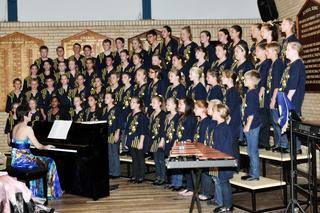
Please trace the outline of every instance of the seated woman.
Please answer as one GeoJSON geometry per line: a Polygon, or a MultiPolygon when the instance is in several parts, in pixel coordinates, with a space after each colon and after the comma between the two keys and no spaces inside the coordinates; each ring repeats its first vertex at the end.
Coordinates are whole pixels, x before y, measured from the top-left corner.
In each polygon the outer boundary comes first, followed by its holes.
{"type": "MultiPolygon", "coordinates": [[[[26,106],[22,105],[17,108],[17,117],[19,122],[14,128],[12,134],[13,138],[11,156],[12,156],[11,167],[19,169],[34,169],[45,165],[48,170],[47,178],[48,182],[47,184],[48,192],[48,199],[56,199],[62,197],[62,192],[56,167],[55,162],[51,158],[32,155],[30,151],[30,145],[34,146],[38,149],[48,149],[55,148],[51,145],[43,145],[39,143],[34,134],[32,128],[27,125],[31,120],[30,108],[26,106]]],[[[43,188],[42,179],[30,181],[30,189],[33,195],[39,197],[44,197],[43,192],[43,188]]]]}

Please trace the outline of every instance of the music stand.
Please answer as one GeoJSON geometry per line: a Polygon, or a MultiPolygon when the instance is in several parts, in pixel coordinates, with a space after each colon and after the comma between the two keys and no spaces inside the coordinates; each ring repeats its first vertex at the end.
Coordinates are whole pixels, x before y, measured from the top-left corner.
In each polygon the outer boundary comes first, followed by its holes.
{"type": "Polygon", "coordinates": [[[297,195],[296,187],[297,181],[297,165],[296,161],[297,155],[296,144],[296,140],[294,140],[293,133],[293,122],[300,122],[301,120],[300,118],[294,110],[290,110],[289,117],[289,121],[290,151],[290,167],[291,165],[290,172],[290,199],[285,212],[286,213],[290,211],[291,213],[295,213],[295,207],[297,207],[300,211],[304,213],[305,212],[298,202],[297,195]]]}

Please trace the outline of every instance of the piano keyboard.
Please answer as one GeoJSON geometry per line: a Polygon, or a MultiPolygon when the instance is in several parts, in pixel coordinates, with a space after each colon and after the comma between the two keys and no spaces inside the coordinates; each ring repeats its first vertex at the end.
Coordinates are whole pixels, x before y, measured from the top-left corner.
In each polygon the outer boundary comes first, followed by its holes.
{"type": "MultiPolygon", "coordinates": [[[[77,150],[72,149],[68,149],[56,148],[53,148],[49,149],[43,149],[41,150],[53,151],[62,152],[77,153],[77,150]]],[[[37,149],[33,146],[29,147],[32,149],[37,149]]]]}

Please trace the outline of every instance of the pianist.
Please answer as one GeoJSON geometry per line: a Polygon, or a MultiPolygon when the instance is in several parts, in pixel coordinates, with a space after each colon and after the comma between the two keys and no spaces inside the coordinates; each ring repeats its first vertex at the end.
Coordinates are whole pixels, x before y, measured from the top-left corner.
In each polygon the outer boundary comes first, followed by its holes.
{"type": "MultiPolygon", "coordinates": [[[[27,125],[31,120],[30,108],[26,106],[22,105],[17,108],[17,116],[19,123],[14,127],[13,132],[12,151],[11,155],[12,157],[11,166],[15,168],[22,169],[29,169],[31,170],[45,165],[48,169],[47,180],[48,195],[47,195],[49,199],[56,199],[62,197],[62,192],[57,171],[55,162],[51,158],[36,156],[32,155],[30,151],[30,144],[34,145],[38,149],[48,149],[55,148],[51,145],[47,145],[45,146],[39,143],[34,134],[32,128],[27,125]]],[[[30,188],[34,196],[40,197],[44,197],[43,192],[43,186],[41,178],[40,180],[30,181],[30,188]]]]}

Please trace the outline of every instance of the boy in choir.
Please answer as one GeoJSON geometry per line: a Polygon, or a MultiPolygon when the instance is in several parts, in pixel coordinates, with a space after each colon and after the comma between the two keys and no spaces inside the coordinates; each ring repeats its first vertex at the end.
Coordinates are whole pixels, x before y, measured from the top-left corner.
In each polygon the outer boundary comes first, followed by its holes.
{"type": "Polygon", "coordinates": [[[251,70],[244,74],[244,81],[245,85],[248,89],[245,98],[245,105],[242,106],[243,110],[243,119],[242,117],[244,127],[243,130],[245,134],[247,142],[247,146],[248,154],[250,161],[250,165],[249,174],[245,176],[241,177],[241,179],[249,181],[259,180],[260,175],[259,152],[259,134],[261,122],[259,115],[259,92],[257,87],[260,80],[259,72],[255,70],[251,70]]]}
{"type": "Polygon", "coordinates": [[[153,29],[147,32],[146,36],[148,43],[150,46],[148,50],[148,54],[147,61],[143,63],[147,69],[152,65],[152,56],[156,54],[160,54],[160,45],[158,41],[157,40],[157,32],[153,29]]]}
{"type": "Polygon", "coordinates": [[[46,120],[50,122],[52,122],[56,120],[67,120],[68,116],[64,110],[60,108],[60,101],[57,96],[53,96],[51,99],[50,103],[50,107],[46,114],[46,120]]]}
{"type": "Polygon", "coordinates": [[[49,110],[52,97],[55,96],[56,96],[57,92],[54,86],[54,79],[56,79],[52,76],[47,76],[45,79],[45,83],[46,87],[45,88],[41,90],[42,99],[43,107],[46,113],[49,110]]]}
{"type": "Polygon", "coordinates": [[[150,123],[149,121],[150,126],[149,131],[150,129],[150,152],[153,153],[156,170],[156,179],[153,183],[153,185],[155,185],[159,186],[164,184],[165,182],[166,175],[165,168],[166,170],[165,161],[165,155],[164,151],[165,146],[164,141],[161,141],[161,136],[164,135],[166,114],[162,109],[163,108],[164,100],[161,96],[157,95],[152,97],[151,102],[151,106],[153,110],[153,111],[150,117],[150,123]]]}
{"type": "Polygon", "coordinates": [[[119,147],[120,134],[121,124],[121,113],[120,108],[116,105],[115,98],[114,94],[110,93],[106,93],[104,98],[105,104],[106,105],[102,110],[102,116],[101,120],[106,120],[107,122],[108,133],[107,140],[108,146],[109,168],[109,175],[113,178],[118,178],[120,175],[120,170],[119,147]]]}
{"type": "Polygon", "coordinates": [[[83,59],[84,61],[84,56],[80,54],[81,52],[81,45],[78,43],[74,43],[73,45],[73,49],[74,55],[71,56],[67,59],[69,60],[73,60],[75,61],[78,68],[78,72],[81,73],[82,73],[82,72],[84,68],[83,64],[82,63],[83,59]]]}
{"type": "Polygon", "coordinates": [[[97,76],[97,77],[94,78],[94,88],[92,88],[90,92],[92,95],[96,95],[98,99],[98,107],[101,108],[104,106],[105,95],[106,93],[106,88],[103,86],[101,78],[97,76]]]}
{"type": "Polygon", "coordinates": [[[86,64],[86,59],[91,58],[93,61],[94,65],[96,65],[96,57],[95,59],[92,55],[92,47],[89,45],[84,45],[83,47],[84,59],[82,61],[83,66],[87,65],[86,64]]]}
{"type": "Polygon", "coordinates": [[[31,79],[30,84],[30,90],[25,93],[25,95],[24,104],[28,103],[31,99],[35,99],[37,103],[37,106],[41,109],[41,113],[45,120],[45,116],[43,108],[43,104],[41,94],[42,93],[38,90],[39,86],[38,79],[31,79]]]}
{"type": "Polygon", "coordinates": [[[56,70],[54,74],[55,78],[55,83],[58,87],[62,86],[60,84],[60,80],[61,76],[65,74],[69,75],[69,73],[67,73],[67,67],[65,63],[63,62],[58,62],[58,67],[57,67],[58,69],[56,70]]]}
{"type": "MultiPolygon", "coordinates": [[[[213,148],[214,148],[222,152],[230,155],[235,157],[235,153],[233,145],[232,133],[233,129],[226,123],[229,118],[229,111],[227,106],[223,104],[218,104],[215,109],[213,113],[212,117],[217,123],[214,134],[214,143],[213,148]]],[[[215,181],[215,187],[221,189],[220,193],[216,193],[215,199],[221,201],[220,206],[214,209],[213,213],[214,212],[220,213],[221,212],[233,212],[232,201],[232,192],[231,185],[229,181],[233,176],[234,172],[232,168],[225,168],[221,169],[217,169],[217,173],[215,181]]]]}
{"type": "Polygon", "coordinates": [[[62,74],[60,78],[60,85],[61,85],[57,90],[56,94],[59,99],[61,103],[61,108],[66,112],[68,112],[71,106],[72,102],[73,93],[73,89],[71,88],[69,84],[69,80],[66,74],[62,74]]]}
{"type": "Polygon", "coordinates": [[[76,80],[78,73],[79,75],[78,68],[75,61],[73,60],[68,60],[68,70],[69,70],[68,72],[69,84],[71,88],[75,88],[76,84],[76,80]]]}
{"type": "MultiPolygon", "coordinates": [[[[120,37],[119,37],[115,39],[115,42],[116,50],[114,54],[114,66],[116,67],[121,64],[122,60],[120,56],[120,54],[124,48],[125,42],[124,38],[120,37]]],[[[127,55],[129,56],[129,52],[127,55]]]]}
{"type": "MultiPolygon", "coordinates": [[[[290,62],[287,66],[281,78],[281,83],[280,81],[281,86],[279,90],[285,93],[288,98],[292,103],[294,107],[294,111],[296,112],[298,116],[301,116],[301,111],[302,105],[304,98],[305,93],[306,75],[305,66],[299,54],[301,50],[301,44],[298,42],[288,42],[286,53],[286,58],[290,60],[290,62]]],[[[300,139],[299,141],[297,137],[293,137],[295,144],[296,142],[297,153],[300,154],[302,153],[301,148],[301,144],[300,139]]],[[[286,149],[285,152],[289,152],[291,150],[286,149]]],[[[288,148],[288,143],[286,145],[288,148]]]]}
{"type": "Polygon", "coordinates": [[[40,58],[36,59],[34,63],[35,64],[36,64],[39,69],[43,69],[44,61],[49,61],[51,65],[52,63],[53,65],[53,61],[52,59],[48,57],[48,51],[49,51],[48,47],[43,45],[39,49],[40,54],[40,58]]]}
{"type": "Polygon", "coordinates": [[[80,97],[82,101],[85,106],[87,105],[87,99],[90,94],[90,90],[86,87],[84,83],[85,83],[85,79],[83,74],[78,74],[76,80],[76,87],[74,89],[73,94],[74,96],[78,96],[80,97]]]}
{"type": "Polygon", "coordinates": [[[267,85],[266,92],[268,96],[268,102],[270,110],[271,117],[274,130],[274,145],[271,147],[273,151],[278,151],[283,152],[287,147],[286,137],[281,135],[281,131],[280,127],[278,123],[279,117],[277,106],[277,94],[280,87],[280,81],[285,67],[281,60],[278,56],[280,51],[280,45],[276,42],[272,42],[266,45],[266,52],[267,58],[272,61],[268,74],[267,81],[267,85]]]}
{"type": "Polygon", "coordinates": [[[64,48],[63,46],[58,46],[56,49],[57,58],[55,60],[54,58],[53,65],[54,69],[57,70],[58,70],[58,66],[60,62],[64,62],[65,66],[68,67],[68,61],[64,56],[65,53],[64,48]]]}
{"type": "Polygon", "coordinates": [[[94,81],[95,77],[100,77],[99,73],[95,70],[94,61],[96,61],[92,58],[88,58],[86,59],[85,60],[85,66],[86,68],[83,74],[84,74],[85,80],[85,86],[89,89],[91,90],[94,86],[94,81]]]}
{"type": "Polygon", "coordinates": [[[128,116],[126,124],[125,133],[125,145],[129,148],[131,153],[133,166],[132,167],[132,178],[128,181],[140,184],[144,181],[145,173],[145,159],[144,155],[146,146],[148,148],[148,142],[147,138],[149,133],[148,124],[148,120],[147,116],[143,113],[144,105],[142,99],[138,97],[132,97],[130,104],[130,106],[132,113],[128,116]]]}
{"type": "Polygon", "coordinates": [[[114,57],[111,55],[107,55],[109,56],[105,56],[105,67],[102,67],[101,72],[101,78],[104,86],[107,87],[109,83],[109,78],[112,71],[116,71],[116,67],[114,67],[114,57]]]}
{"type": "Polygon", "coordinates": [[[20,104],[16,102],[11,105],[12,109],[9,111],[8,118],[7,118],[4,130],[4,134],[8,135],[7,136],[7,142],[9,147],[12,141],[12,131],[15,125],[19,123],[19,121],[17,117],[16,110],[20,104]]]}
{"type": "Polygon", "coordinates": [[[96,65],[97,69],[101,71],[102,69],[106,67],[106,57],[108,56],[112,56],[112,52],[111,47],[112,47],[112,43],[110,39],[105,39],[104,41],[103,39],[102,46],[104,51],[98,54],[96,59],[96,65]]]}
{"type": "Polygon", "coordinates": [[[42,89],[45,88],[46,84],[45,86],[45,81],[46,77],[50,76],[54,76],[55,71],[54,70],[51,63],[48,60],[43,62],[43,68],[40,69],[39,80],[40,78],[40,86],[42,89]]]}
{"type": "Polygon", "coordinates": [[[21,104],[23,102],[24,98],[24,92],[22,90],[22,83],[21,79],[17,78],[16,77],[13,81],[13,88],[14,88],[7,96],[5,111],[8,113],[12,110],[12,107],[14,103],[18,103],[21,104]]]}

